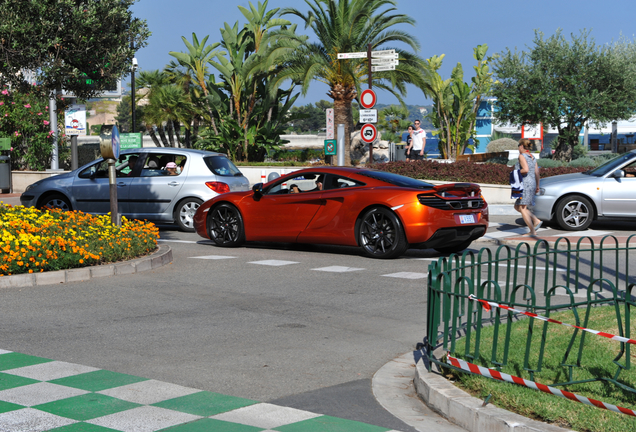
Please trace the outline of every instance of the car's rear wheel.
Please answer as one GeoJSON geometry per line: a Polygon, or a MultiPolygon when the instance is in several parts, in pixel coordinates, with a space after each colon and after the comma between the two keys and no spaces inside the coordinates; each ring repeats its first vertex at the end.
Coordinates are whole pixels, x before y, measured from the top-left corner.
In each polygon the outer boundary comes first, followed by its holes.
{"type": "Polygon", "coordinates": [[[369,210],[362,216],[359,228],[358,241],[366,255],[373,258],[382,258],[386,259],[398,257],[404,253],[408,247],[401,223],[395,214],[389,210],[381,207],[377,207],[369,210]]]}
{"type": "Polygon", "coordinates": [[[228,204],[220,204],[209,211],[208,222],[208,234],[210,239],[214,241],[216,245],[224,247],[235,247],[241,245],[244,241],[244,226],[241,214],[235,206],[228,204]]]}
{"type": "Polygon", "coordinates": [[[594,208],[590,201],[585,197],[580,195],[572,195],[565,198],[559,202],[556,208],[556,213],[555,217],[558,224],[563,230],[572,231],[586,230],[590,226],[594,219],[594,208]]]}
{"type": "Polygon", "coordinates": [[[443,254],[445,254],[458,253],[463,251],[469,247],[473,240],[469,240],[454,246],[445,247],[441,247],[433,248],[437,251],[443,254]]]}
{"type": "Polygon", "coordinates": [[[72,209],[71,205],[68,199],[64,196],[60,194],[51,194],[46,197],[41,202],[39,206],[40,209],[48,208],[51,209],[60,209],[64,211],[71,211],[72,209]]]}
{"type": "Polygon", "coordinates": [[[194,215],[201,204],[202,200],[195,198],[187,198],[179,203],[175,212],[175,218],[178,226],[182,231],[189,232],[195,232],[194,221],[194,215]]]}

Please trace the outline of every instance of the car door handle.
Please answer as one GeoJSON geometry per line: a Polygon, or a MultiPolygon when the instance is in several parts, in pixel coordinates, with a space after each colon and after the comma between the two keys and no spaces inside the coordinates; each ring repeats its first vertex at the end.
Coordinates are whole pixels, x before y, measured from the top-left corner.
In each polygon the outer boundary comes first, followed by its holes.
{"type": "Polygon", "coordinates": [[[179,182],[173,181],[171,182],[169,182],[168,185],[171,186],[178,186],[179,184],[179,182]]]}
{"type": "Polygon", "coordinates": [[[119,187],[123,187],[128,185],[124,182],[121,182],[121,181],[117,183],[118,188],[119,187]]]}

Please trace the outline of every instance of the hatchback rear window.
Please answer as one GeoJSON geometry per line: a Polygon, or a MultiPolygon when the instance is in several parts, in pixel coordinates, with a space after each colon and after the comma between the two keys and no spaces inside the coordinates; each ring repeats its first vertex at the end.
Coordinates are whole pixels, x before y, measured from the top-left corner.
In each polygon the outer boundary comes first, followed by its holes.
{"type": "Polygon", "coordinates": [[[216,175],[229,177],[240,176],[242,175],[240,171],[227,157],[223,156],[209,156],[204,158],[204,160],[209,169],[216,175]]]}

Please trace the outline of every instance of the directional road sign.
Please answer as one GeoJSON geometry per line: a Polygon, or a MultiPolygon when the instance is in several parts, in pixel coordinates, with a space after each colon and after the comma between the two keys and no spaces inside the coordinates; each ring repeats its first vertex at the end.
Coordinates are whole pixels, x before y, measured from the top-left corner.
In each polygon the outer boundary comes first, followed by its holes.
{"type": "Polygon", "coordinates": [[[363,58],[367,58],[367,52],[356,52],[354,53],[338,53],[337,59],[346,59],[363,58]]]}
{"type": "Polygon", "coordinates": [[[371,54],[372,57],[380,57],[396,55],[395,50],[393,49],[389,50],[384,50],[372,51],[371,54]]]}
{"type": "Polygon", "coordinates": [[[367,109],[371,109],[375,105],[377,101],[377,97],[375,92],[371,89],[366,89],[361,93],[360,102],[363,108],[367,109]]]}
{"type": "Polygon", "coordinates": [[[364,142],[369,143],[371,143],[375,141],[377,137],[377,131],[376,127],[372,124],[366,124],[362,126],[361,131],[361,138],[364,142]]]}
{"type": "Polygon", "coordinates": [[[377,123],[378,115],[378,110],[376,109],[361,109],[360,112],[360,123],[377,123]]]}
{"type": "Polygon", "coordinates": [[[385,71],[395,70],[395,64],[386,64],[388,65],[384,65],[372,66],[371,68],[372,72],[376,72],[385,71]]]}
{"type": "Polygon", "coordinates": [[[372,58],[371,60],[371,64],[374,65],[394,64],[395,65],[399,64],[399,60],[394,58],[382,57],[378,57],[380,58],[372,58]]]}

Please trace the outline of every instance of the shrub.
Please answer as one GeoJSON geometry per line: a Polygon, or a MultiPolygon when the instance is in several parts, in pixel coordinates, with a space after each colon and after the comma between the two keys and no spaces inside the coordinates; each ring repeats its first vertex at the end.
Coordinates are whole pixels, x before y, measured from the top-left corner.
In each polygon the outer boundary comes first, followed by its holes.
{"type": "Polygon", "coordinates": [[[508,151],[509,150],[518,150],[518,143],[516,140],[509,138],[501,138],[492,141],[488,143],[486,150],[487,153],[508,151]]]}
{"type": "Polygon", "coordinates": [[[579,144],[573,147],[573,160],[575,160],[579,158],[582,158],[587,156],[588,151],[586,147],[580,144],[579,144]]]}
{"type": "Polygon", "coordinates": [[[560,167],[564,166],[564,163],[558,160],[543,158],[539,159],[538,160],[538,164],[540,168],[553,168],[560,167]]]}
{"type": "Polygon", "coordinates": [[[576,159],[575,159],[570,162],[569,166],[574,167],[584,167],[591,168],[596,167],[600,165],[600,160],[598,159],[593,158],[589,157],[581,157],[576,159]]]}

